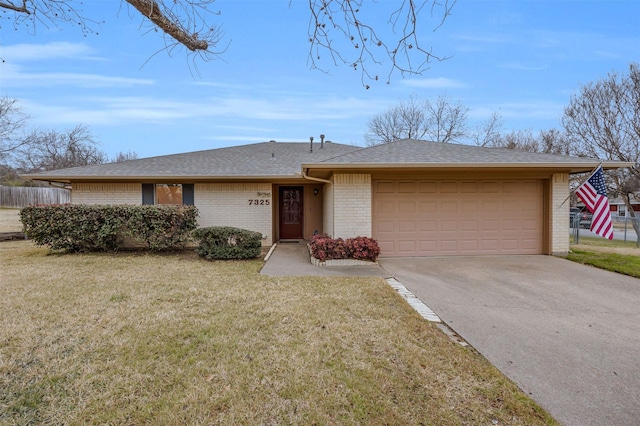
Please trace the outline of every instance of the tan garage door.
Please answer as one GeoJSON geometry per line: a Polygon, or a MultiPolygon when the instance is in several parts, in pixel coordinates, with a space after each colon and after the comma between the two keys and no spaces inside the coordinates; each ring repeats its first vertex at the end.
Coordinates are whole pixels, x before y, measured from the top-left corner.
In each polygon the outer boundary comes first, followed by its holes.
{"type": "Polygon", "coordinates": [[[379,241],[382,256],[488,255],[493,254],[541,254],[543,235],[543,181],[534,180],[520,181],[491,180],[469,181],[407,180],[378,180],[374,182],[373,207],[373,237],[379,241]]]}

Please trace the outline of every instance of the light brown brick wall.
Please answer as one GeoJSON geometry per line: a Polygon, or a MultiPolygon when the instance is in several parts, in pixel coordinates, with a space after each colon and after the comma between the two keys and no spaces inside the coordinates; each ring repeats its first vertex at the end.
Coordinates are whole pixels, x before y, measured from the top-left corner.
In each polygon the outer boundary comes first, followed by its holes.
{"type": "Polygon", "coordinates": [[[359,236],[366,236],[370,237],[372,234],[372,187],[370,174],[335,174],[333,177],[333,209],[334,213],[333,222],[334,238],[347,238],[359,236]]]}
{"type": "Polygon", "coordinates": [[[72,204],[141,204],[142,200],[142,187],[140,183],[72,183],[71,200],[72,204]]]}
{"type": "Polygon", "coordinates": [[[569,222],[569,216],[570,204],[568,200],[569,192],[569,178],[568,174],[554,174],[551,181],[551,211],[550,215],[551,239],[551,253],[560,255],[568,253],[569,249],[569,235],[570,231],[569,222]]]}
{"type": "Polygon", "coordinates": [[[195,204],[199,211],[199,226],[232,226],[259,232],[263,234],[263,245],[271,245],[273,241],[272,229],[273,203],[272,188],[270,183],[243,184],[237,183],[228,184],[208,183],[195,184],[195,204]]]}
{"type": "Polygon", "coordinates": [[[333,184],[325,184],[323,188],[323,232],[333,237],[334,231],[334,203],[333,184]]]}

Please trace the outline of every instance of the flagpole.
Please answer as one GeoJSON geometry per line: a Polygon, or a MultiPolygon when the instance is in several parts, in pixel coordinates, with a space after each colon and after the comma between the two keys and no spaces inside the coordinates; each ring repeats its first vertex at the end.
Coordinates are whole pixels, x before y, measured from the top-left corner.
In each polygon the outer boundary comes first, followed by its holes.
{"type": "MultiPolygon", "coordinates": [[[[583,182],[583,183],[591,178],[602,165],[603,164],[603,160],[600,160],[599,164],[594,168],[588,177],[583,182]]],[[[571,190],[570,193],[560,205],[558,208],[560,208],[568,201],[572,194],[573,193],[575,192],[575,188],[572,192],[571,190]]],[[[580,186],[579,184],[578,189],[580,186]]]]}

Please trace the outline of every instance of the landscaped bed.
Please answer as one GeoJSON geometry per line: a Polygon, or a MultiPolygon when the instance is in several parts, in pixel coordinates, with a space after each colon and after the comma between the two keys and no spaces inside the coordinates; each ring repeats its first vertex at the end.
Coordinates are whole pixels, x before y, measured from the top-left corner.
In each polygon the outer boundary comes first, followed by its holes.
{"type": "Polygon", "coordinates": [[[398,424],[535,424],[554,423],[550,417],[477,353],[450,340],[436,326],[422,319],[382,279],[329,277],[269,277],[258,274],[263,261],[204,261],[191,251],[175,254],[124,253],[112,254],[54,254],[27,241],[1,243],[0,252],[2,267],[0,278],[0,424],[54,423],[59,424],[398,424]]]}

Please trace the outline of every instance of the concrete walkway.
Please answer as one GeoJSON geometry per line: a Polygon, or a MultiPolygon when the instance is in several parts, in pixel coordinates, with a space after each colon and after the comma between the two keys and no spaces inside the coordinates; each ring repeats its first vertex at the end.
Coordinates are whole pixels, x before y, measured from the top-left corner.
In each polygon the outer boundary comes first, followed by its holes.
{"type": "Polygon", "coordinates": [[[275,249],[272,253],[261,271],[261,274],[272,276],[364,276],[381,277],[385,278],[389,276],[379,265],[365,266],[316,266],[311,264],[308,250],[305,241],[285,243],[278,243],[275,249]]]}

